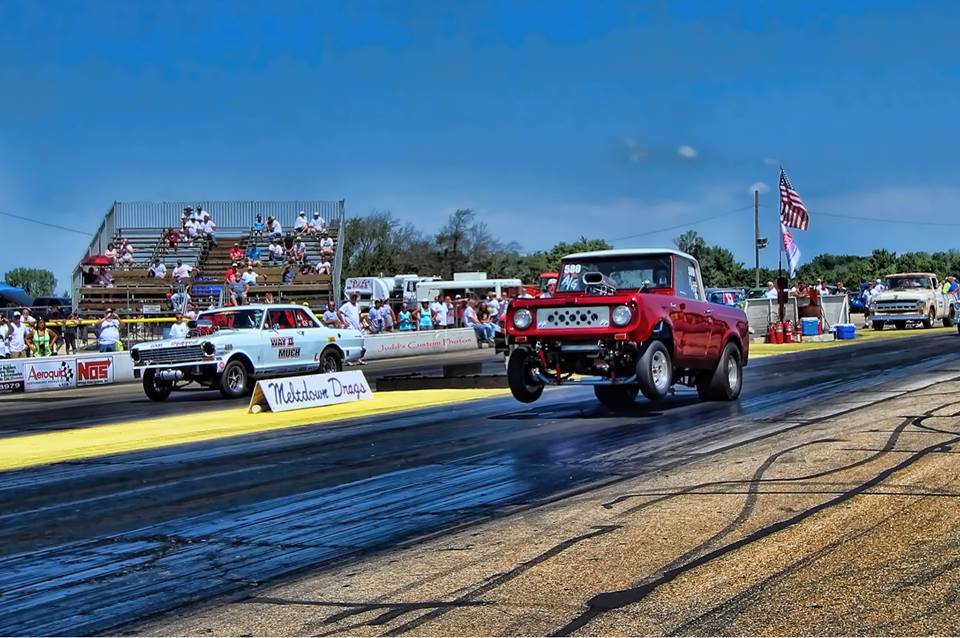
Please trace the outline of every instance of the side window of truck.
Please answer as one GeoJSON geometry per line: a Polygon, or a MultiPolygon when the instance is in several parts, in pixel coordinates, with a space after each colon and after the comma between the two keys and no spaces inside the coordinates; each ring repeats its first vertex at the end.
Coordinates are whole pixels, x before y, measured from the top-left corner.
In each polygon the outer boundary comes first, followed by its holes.
{"type": "Polygon", "coordinates": [[[676,295],[692,299],[703,299],[696,267],[692,262],[687,259],[678,257],[676,268],[676,295]]]}

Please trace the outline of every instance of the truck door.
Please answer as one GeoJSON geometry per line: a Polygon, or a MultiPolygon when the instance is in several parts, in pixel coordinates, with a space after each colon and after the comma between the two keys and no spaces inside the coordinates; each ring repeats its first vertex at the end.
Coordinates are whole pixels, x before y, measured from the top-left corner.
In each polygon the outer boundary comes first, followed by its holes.
{"type": "Polygon", "coordinates": [[[713,329],[713,305],[706,301],[700,284],[698,271],[694,263],[685,258],[677,256],[675,260],[675,277],[674,286],[678,308],[671,307],[672,312],[679,310],[682,315],[681,334],[674,336],[683,365],[702,366],[707,360],[713,329]]]}

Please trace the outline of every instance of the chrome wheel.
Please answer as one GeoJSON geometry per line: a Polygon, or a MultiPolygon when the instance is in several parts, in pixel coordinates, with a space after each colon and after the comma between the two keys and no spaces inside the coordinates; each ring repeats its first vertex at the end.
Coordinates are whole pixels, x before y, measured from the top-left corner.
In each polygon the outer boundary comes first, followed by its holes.
{"type": "Polygon", "coordinates": [[[670,386],[669,371],[669,366],[665,353],[659,351],[654,353],[651,362],[651,375],[655,386],[659,389],[664,390],[670,386]]]}
{"type": "Polygon", "coordinates": [[[234,392],[240,393],[244,391],[246,386],[246,376],[243,368],[239,366],[236,366],[227,372],[226,379],[226,384],[231,391],[234,392]]]}
{"type": "Polygon", "coordinates": [[[740,369],[738,365],[736,365],[734,361],[727,359],[726,363],[727,367],[727,381],[729,390],[734,390],[737,388],[739,381],[740,369]]]}

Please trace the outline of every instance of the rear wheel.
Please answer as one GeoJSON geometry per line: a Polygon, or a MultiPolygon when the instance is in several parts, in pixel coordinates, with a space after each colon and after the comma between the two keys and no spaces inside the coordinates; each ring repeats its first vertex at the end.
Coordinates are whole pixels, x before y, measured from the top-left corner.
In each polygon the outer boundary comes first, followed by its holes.
{"type": "Polygon", "coordinates": [[[697,378],[697,389],[700,399],[706,401],[733,401],[739,397],[742,387],[742,358],[739,350],[734,343],[727,343],[722,353],[717,368],[710,372],[701,373],[697,378]]]}
{"type": "Polygon", "coordinates": [[[882,331],[884,328],[885,322],[883,321],[874,321],[873,320],[872,325],[873,330],[882,331]]]}
{"type": "Polygon", "coordinates": [[[144,370],[142,382],[144,390],[147,397],[154,401],[164,401],[168,398],[172,391],[173,387],[172,383],[160,381],[156,376],[156,370],[152,369],[144,370]]]}
{"type": "Polygon", "coordinates": [[[507,374],[509,386],[514,398],[523,403],[531,403],[539,399],[542,394],[544,387],[543,383],[535,380],[532,375],[533,371],[541,367],[541,363],[536,356],[523,349],[516,349],[510,355],[507,367],[507,374]]]}
{"type": "Polygon", "coordinates": [[[249,371],[243,362],[235,359],[226,365],[220,377],[219,388],[222,395],[226,398],[238,398],[243,396],[247,393],[250,379],[249,371]]]}
{"type": "Polygon", "coordinates": [[[319,365],[321,373],[334,373],[342,371],[343,363],[340,355],[334,348],[329,348],[321,354],[319,365]]]}
{"type": "Polygon", "coordinates": [[[639,387],[636,385],[596,385],[594,388],[596,398],[604,405],[610,408],[622,408],[627,407],[633,404],[639,392],[639,387]]]}
{"type": "Polygon", "coordinates": [[[637,362],[637,374],[640,390],[646,398],[655,401],[663,399],[667,394],[672,384],[672,363],[670,355],[662,341],[652,341],[647,346],[637,362]]]}
{"type": "Polygon", "coordinates": [[[906,329],[907,325],[907,321],[895,321],[894,324],[896,329],[898,330],[902,330],[906,329]]]}

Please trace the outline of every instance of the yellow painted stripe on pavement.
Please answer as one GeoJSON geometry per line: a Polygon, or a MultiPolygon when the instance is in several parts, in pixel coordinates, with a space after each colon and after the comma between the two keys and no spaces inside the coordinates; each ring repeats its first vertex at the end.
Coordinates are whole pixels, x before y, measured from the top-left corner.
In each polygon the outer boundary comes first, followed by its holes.
{"type": "Polygon", "coordinates": [[[507,396],[509,391],[501,389],[439,389],[374,393],[372,400],[285,412],[248,414],[246,407],[179,415],[0,439],[0,472],[66,461],[94,458],[121,453],[138,451],[303,426],[323,424],[344,419],[454,404],[480,399],[507,396]]]}

